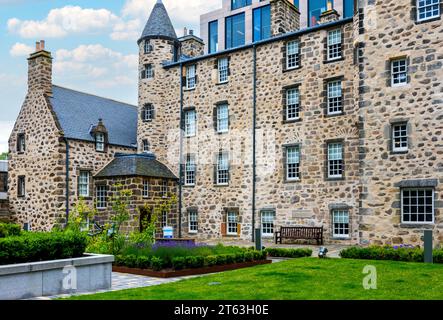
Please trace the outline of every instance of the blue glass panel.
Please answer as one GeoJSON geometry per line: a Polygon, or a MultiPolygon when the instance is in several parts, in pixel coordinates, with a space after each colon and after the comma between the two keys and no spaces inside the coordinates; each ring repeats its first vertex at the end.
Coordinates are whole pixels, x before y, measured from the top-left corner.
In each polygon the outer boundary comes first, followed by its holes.
{"type": "Polygon", "coordinates": [[[231,0],[231,10],[233,10],[246,6],[251,5],[252,1],[253,0],[231,0]]]}
{"type": "Polygon", "coordinates": [[[245,14],[243,13],[237,15],[226,18],[226,33],[225,37],[226,41],[226,49],[240,46],[245,44],[245,14]]]}
{"type": "Polygon", "coordinates": [[[308,19],[309,17],[308,24],[309,26],[313,26],[317,25],[320,18],[320,16],[323,12],[327,10],[327,0],[309,0],[308,5],[308,19]]]}
{"type": "Polygon", "coordinates": [[[208,36],[209,42],[209,53],[213,53],[218,51],[218,21],[213,21],[209,23],[209,38],[208,36]]]}
{"type": "Polygon", "coordinates": [[[344,18],[352,17],[354,14],[354,0],[344,0],[344,18]]]}

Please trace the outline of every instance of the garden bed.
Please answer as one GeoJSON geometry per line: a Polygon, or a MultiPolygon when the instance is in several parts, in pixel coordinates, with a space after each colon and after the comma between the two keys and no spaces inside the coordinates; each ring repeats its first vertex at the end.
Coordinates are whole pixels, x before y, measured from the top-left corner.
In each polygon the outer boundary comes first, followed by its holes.
{"type": "Polygon", "coordinates": [[[168,269],[157,271],[146,269],[134,268],[130,268],[122,266],[113,266],[112,270],[115,272],[125,273],[139,275],[152,277],[165,278],[180,277],[185,276],[215,273],[245,268],[266,264],[272,263],[272,260],[262,260],[260,261],[255,261],[222,265],[210,266],[192,269],[186,269],[180,270],[168,269]]]}

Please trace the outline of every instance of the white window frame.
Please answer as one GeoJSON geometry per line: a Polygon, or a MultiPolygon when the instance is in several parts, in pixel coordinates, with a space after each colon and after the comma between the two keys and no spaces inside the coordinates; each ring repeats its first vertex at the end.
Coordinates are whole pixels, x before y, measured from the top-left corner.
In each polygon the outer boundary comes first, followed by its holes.
{"type": "Polygon", "coordinates": [[[143,140],[142,143],[142,152],[145,153],[149,153],[150,151],[150,144],[148,140],[143,140]]]}
{"type": "Polygon", "coordinates": [[[198,212],[195,210],[190,210],[188,214],[188,232],[191,234],[197,234],[198,232],[198,212]]]}
{"type": "Polygon", "coordinates": [[[334,61],[342,58],[343,57],[342,46],[342,33],[341,29],[336,29],[328,32],[327,43],[327,61],[334,61]]]}
{"type": "Polygon", "coordinates": [[[152,104],[145,104],[143,108],[143,120],[146,121],[152,121],[153,119],[153,114],[154,108],[152,104]]]}
{"type": "Polygon", "coordinates": [[[147,179],[143,179],[142,197],[143,198],[149,198],[149,180],[147,179]]]}
{"type": "Polygon", "coordinates": [[[300,118],[300,96],[299,89],[300,88],[296,87],[294,88],[290,88],[286,90],[286,120],[289,121],[299,120],[300,118]],[[290,117],[290,113],[294,113],[297,115],[294,117],[290,117]],[[293,112],[290,112],[290,107],[293,112]]]}
{"type": "Polygon", "coordinates": [[[350,234],[351,230],[350,225],[350,215],[349,210],[346,210],[339,209],[335,210],[332,210],[332,227],[333,237],[336,238],[350,238],[350,234]],[[338,229],[342,232],[337,233],[336,234],[336,229],[338,229]],[[347,216],[347,222],[340,222],[346,219],[346,215],[347,216]],[[343,226],[337,226],[336,228],[336,224],[340,224],[343,226]],[[340,221],[336,221],[340,219],[342,219],[340,221]],[[346,235],[346,231],[347,229],[347,233],[346,235]]]}
{"type": "Polygon", "coordinates": [[[262,236],[265,237],[272,237],[274,236],[275,226],[275,211],[267,210],[266,211],[262,211],[261,216],[262,236]],[[266,232],[269,231],[272,230],[272,232],[266,232]],[[269,216],[271,216],[270,220],[269,216]]]}
{"type": "Polygon", "coordinates": [[[162,198],[166,198],[168,197],[169,189],[169,185],[167,180],[163,180],[161,186],[161,192],[162,198]]]}
{"type": "Polygon", "coordinates": [[[185,170],[185,185],[188,186],[195,186],[196,182],[196,170],[195,155],[188,154],[186,157],[185,170]]]}
{"type": "Polygon", "coordinates": [[[343,113],[343,96],[342,81],[340,80],[335,80],[331,81],[328,81],[327,86],[327,114],[330,115],[339,115],[343,113]]]}
{"type": "Polygon", "coordinates": [[[100,132],[98,132],[95,134],[96,146],[96,151],[104,152],[105,150],[105,134],[100,132]]]}
{"type": "Polygon", "coordinates": [[[409,140],[407,127],[407,123],[395,123],[393,124],[392,125],[391,131],[392,141],[392,151],[395,152],[405,152],[409,150],[409,140]],[[396,147],[396,139],[400,139],[400,144],[403,144],[403,139],[406,139],[406,146],[396,147]],[[400,131],[400,135],[396,136],[396,130],[398,127],[400,131]],[[405,127],[403,131],[403,128],[399,128],[404,126],[405,127]]]}
{"type": "Polygon", "coordinates": [[[225,133],[229,131],[229,105],[227,104],[221,104],[216,107],[217,116],[217,133],[225,133]]]}
{"type": "Polygon", "coordinates": [[[26,177],[24,176],[19,176],[17,180],[18,188],[18,197],[26,197],[26,177]]]}
{"type": "MultiPolygon", "coordinates": [[[[401,194],[401,222],[405,224],[434,224],[435,222],[435,189],[433,188],[403,188],[400,190],[401,194]],[[405,201],[404,191],[416,191],[417,193],[420,191],[431,191],[432,195],[432,205],[431,203],[432,211],[432,221],[405,221],[405,214],[407,214],[411,215],[411,213],[406,213],[404,212],[405,206],[404,207],[405,201]]],[[[416,200],[418,205],[418,194],[416,200]]],[[[426,219],[426,213],[422,213],[424,214],[426,219]]],[[[417,218],[419,214],[420,213],[417,213],[417,218]]]]}
{"type": "Polygon", "coordinates": [[[166,210],[162,211],[161,227],[163,228],[168,226],[168,211],[164,211],[166,210]]]}
{"type": "MultiPolygon", "coordinates": [[[[328,159],[328,169],[327,167],[328,173],[328,178],[333,178],[331,179],[338,178],[343,178],[344,168],[344,144],[341,142],[331,142],[333,143],[328,143],[327,147],[328,159]],[[341,174],[331,174],[331,161],[341,161],[341,174]],[[339,144],[341,148],[341,152],[340,159],[336,158],[332,159],[331,148],[333,146],[338,146],[339,144]]],[[[334,155],[336,154],[335,152],[334,155]]]]}
{"type": "Polygon", "coordinates": [[[217,181],[216,185],[229,185],[229,177],[230,171],[229,173],[230,168],[229,163],[229,154],[226,152],[221,152],[218,154],[217,161],[217,170],[216,175],[217,181]]]}
{"type": "Polygon", "coordinates": [[[18,148],[17,152],[20,153],[24,153],[26,148],[25,138],[25,134],[21,133],[17,135],[18,142],[17,144],[18,148]]]}
{"type": "Polygon", "coordinates": [[[441,13],[441,0],[433,0],[433,3],[429,4],[426,4],[426,1],[421,0],[417,0],[416,4],[417,10],[417,21],[420,22],[426,21],[440,17],[441,13]],[[428,17],[420,18],[420,10],[424,8],[425,15],[425,17],[428,12],[434,12],[434,6],[437,6],[438,13],[436,15],[432,14],[432,15],[428,17]],[[420,6],[420,4],[422,1],[424,5],[420,6]]]}
{"type": "Polygon", "coordinates": [[[221,83],[225,83],[229,81],[229,59],[226,57],[218,59],[218,82],[221,83]]]}
{"type": "Polygon", "coordinates": [[[186,89],[190,90],[191,89],[195,89],[196,87],[196,65],[191,65],[186,68],[186,89]]]}
{"type": "Polygon", "coordinates": [[[291,41],[286,44],[286,69],[289,70],[295,69],[299,67],[300,65],[300,42],[297,40],[293,41],[291,41]]]}
{"type": "Polygon", "coordinates": [[[398,58],[400,59],[395,59],[391,60],[391,86],[394,87],[398,87],[407,85],[408,81],[408,66],[407,59],[405,58],[398,58]],[[399,65],[397,66],[395,65],[403,62],[404,66],[399,65]],[[397,76],[399,81],[401,80],[401,82],[395,82],[396,78],[397,76]],[[403,73],[404,75],[404,79],[400,79],[400,78],[403,73]]]}
{"type": "Polygon", "coordinates": [[[184,111],[185,125],[184,132],[185,130],[185,137],[192,137],[196,135],[197,127],[197,116],[196,111],[195,109],[192,109],[184,111]]]}
{"type": "Polygon", "coordinates": [[[289,181],[299,181],[300,179],[300,159],[301,155],[299,146],[287,146],[286,149],[286,180],[289,181]],[[297,177],[290,177],[289,174],[291,170],[290,169],[290,165],[294,165],[297,166],[298,164],[298,169],[296,169],[298,172],[297,177]],[[294,151],[295,153],[296,154],[292,157],[288,156],[290,155],[290,151],[294,151]]]}
{"type": "Polygon", "coordinates": [[[79,174],[78,185],[78,196],[81,197],[89,197],[90,195],[90,172],[88,171],[80,170],[79,174]],[[86,174],[86,178],[85,176],[86,174]]]}
{"type": "Polygon", "coordinates": [[[237,212],[229,211],[226,216],[227,219],[226,226],[227,235],[238,235],[238,214],[237,212]],[[235,230],[235,232],[233,231],[229,231],[231,230],[235,230]]]}
{"type": "Polygon", "coordinates": [[[153,47],[150,41],[151,40],[145,40],[144,47],[144,52],[145,54],[150,53],[153,51],[153,47]]]}
{"type": "Polygon", "coordinates": [[[107,207],[107,186],[103,185],[100,185],[96,186],[96,208],[99,209],[106,209],[107,207]]]}

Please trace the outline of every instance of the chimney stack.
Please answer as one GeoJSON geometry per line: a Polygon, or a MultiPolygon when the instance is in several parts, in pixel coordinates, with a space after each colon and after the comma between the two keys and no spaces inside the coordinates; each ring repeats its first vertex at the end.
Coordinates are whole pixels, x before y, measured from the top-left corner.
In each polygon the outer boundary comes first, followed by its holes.
{"type": "Polygon", "coordinates": [[[329,23],[330,22],[339,20],[340,15],[333,7],[332,1],[328,0],[327,5],[327,10],[323,12],[320,16],[319,24],[329,23]]]}
{"type": "Polygon", "coordinates": [[[28,59],[28,92],[35,91],[42,91],[46,94],[52,94],[52,58],[51,53],[45,50],[45,42],[46,41],[42,40],[36,43],[36,52],[32,53],[28,59]]]}
{"type": "Polygon", "coordinates": [[[190,29],[189,31],[189,35],[194,35],[194,30],[190,29]]]}
{"type": "Polygon", "coordinates": [[[184,26],[184,31],[183,36],[187,36],[188,34],[187,28],[185,27],[184,26]]]}

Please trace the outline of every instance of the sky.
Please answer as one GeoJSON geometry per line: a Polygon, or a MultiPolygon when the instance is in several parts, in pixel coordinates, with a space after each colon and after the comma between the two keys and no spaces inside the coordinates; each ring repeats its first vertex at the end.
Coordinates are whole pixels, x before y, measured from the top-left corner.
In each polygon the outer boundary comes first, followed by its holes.
{"type": "MultiPolygon", "coordinates": [[[[137,84],[138,48],[136,42],[142,31],[156,0],[0,0],[0,153],[8,150],[7,141],[22,104],[27,91],[27,58],[34,50],[36,41],[46,40],[46,49],[53,54],[53,83],[62,86],[137,105],[137,84]]],[[[199,16],[204,13],[221,8],[222,0],[163,0],[178,36],[182,36],[184,27],[195,30],[195,34],[199,36],[199,16]]]]}

